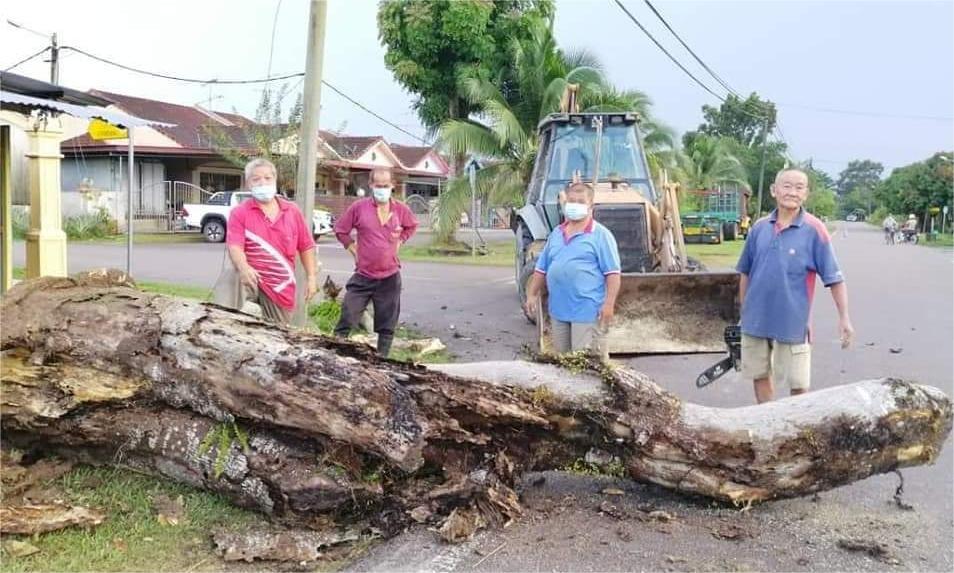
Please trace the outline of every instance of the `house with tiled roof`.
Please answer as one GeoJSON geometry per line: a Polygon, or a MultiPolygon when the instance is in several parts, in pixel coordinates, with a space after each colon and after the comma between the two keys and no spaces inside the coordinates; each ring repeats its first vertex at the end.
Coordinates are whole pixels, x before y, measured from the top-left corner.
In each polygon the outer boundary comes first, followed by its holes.
{"type": "MultiPolygon", "coordinates": [[[[169,125],[137,128],[134,133],[135,155],[138,190],[133,197],[133,210],[138,225],[155,230],[167,230],[174,226],[177,212],[183,203],[203,202],[214,192],[241,188],[244,182],[242,168],[226,157],[253,155],[256,151],[248,139],[250,130],[265,127],[242,115],[211,110],[198,105],[184,105],[93,89],[88,94],[110,103],[109,108],[169,125]]],[[[392,169],[396,197],[414,196],[420,205],[438,196],[450,172],[447,163],[433,148],[391,145],[381,135],[357,136],[321,130],[319,136],[316,194],[318,203],[338,213],[369,187],[370,173],[376,167],[392,169]]],[[[72,215],[104,207],[117,218],[124,212],[128,176],[127,155],[128,142],[124,139],[100,141],[90,138],[85,121],[65,125],[61,148],[64,155],[61,173],[64,214],[72,215]]],[[[281,155],[297,153],[297,133],[277,140],[271,152],[281,155]]],[[[294,181],[279,181],[285,193],[293,194],[294,181]]],[[[277,125],[279,133],[288,131],[288,125],[277,125]]]]}
{"type": "MultiPolygon", "coordinates": [[[[135,154],[139,190],[133,198],[133,210],[139,220],[152,220],[160,226],[174,224],[174,210],[183,203],[200,202],[212,192],[240,188],[243,183],[242,169],[226,160],[218,149],[225,146],[240,152],[251,148],[246,139],[246,129],[254,121],[237,114],[208,110],[198,105],[189,106],[91,89],[89,93],[112,102],[112,108],[173,125],[138,129],[134,133],[135,154]]],[[[127,182],[127,143],[126,139],[99,141],[92,139],[85,131],[85,126],[79,126],[78,131],[60,143],[64,158],[61,175],[65,208],[75,204],[71,192],[102,195],[125,193],[127,182]]]]}

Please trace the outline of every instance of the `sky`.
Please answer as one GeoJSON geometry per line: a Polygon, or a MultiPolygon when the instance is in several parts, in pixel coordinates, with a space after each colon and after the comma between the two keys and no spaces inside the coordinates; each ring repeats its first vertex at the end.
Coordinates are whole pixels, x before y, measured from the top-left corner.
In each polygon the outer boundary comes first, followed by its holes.
{"type": "MultiPolygon", "coordinates": [[[[954,2],[874,1],[811,2],[807,1],[656,1],[652,3],[687,44],[738,93],[756,92],[779,104],[780,136],[790,145],[790,155],[799,162],[811,158],[814,165],[836,176],[850,159],[873,159],[890,170],[954,148],[954,2]],[[853,112],[829,113],[818,108],[853,112]]],[[[27,2],[4,2],[0,10],[0,66],[4,69],[49,44],[46,37],[7,25],[7,19],[47,35],[56,31],[61,46],[73,46],[127,65],[187,78],[249,79],[302,71],[305,61],[309,0],[83,0],[31,0],[27,2]],[[276,21],[271,70],[268,65],[274,21],[276,21]]],[[[558,0],[554,32],[561,48],[585,48],[600,59],[609,78],[619,87],[643,90],[653,99],[655,116],[681,133],[696,128],[702,120],[701,105],[720,103],[686,76],[631,22],[612,0],[558,0]]],[[[424,130],[411,107],[414,98],[397,84],[383,62],[384,50],[377,38],[375,0],[330,0],[324,59],[324,80],[409,132],[424,137],[424,130]]],[[[188,105],[195,104],[253,116],[262,87],[189,84],[142,76],[110,67],[77,53],[61,52],[60,84],[79,89],[99,89],[188,105]]],[[[357,135],[382,135],[394,143],[419,144],[414,138],[385,124],[327,88],[322,93],[321,127],[357,135]]],[[[715,92],[726,93],[675,40],[641,0],[621,0],[667,49],[715,92]]],[[[12,71],[41,79],[49,79],[49,64],[37,58],[12,71]]],[[[290,90],[301,90],[299,79],[287,81],[290,90]]]]}

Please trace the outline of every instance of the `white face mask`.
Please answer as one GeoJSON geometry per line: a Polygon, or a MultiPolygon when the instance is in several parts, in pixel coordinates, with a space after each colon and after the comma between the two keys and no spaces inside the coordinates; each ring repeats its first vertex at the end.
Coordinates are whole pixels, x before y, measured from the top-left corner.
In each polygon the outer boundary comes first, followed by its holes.
{"type": "Polygon", "coordinates": [[[578,221],[584,219],[588,215],[589,209],[587,204],[583,203],[571,203],[569,202],[564,204],[563,210],[566,218],[572,221],[578,221]]]}
{"type": "Polygon", "coordinates": [[[392,192],[392,188],[388,187],[380,188],[376,187],[372,189],[373,196],[376,202],[381,203],[388,202],[391,196],[392,192]]]}
{"type": "Polygon", "coordinates": [[[272,200],[278,192],[275,184],[267,184],[251,187],[250,190],[252,196],[255,200],[261,203],[266,203],[272,200]]]}

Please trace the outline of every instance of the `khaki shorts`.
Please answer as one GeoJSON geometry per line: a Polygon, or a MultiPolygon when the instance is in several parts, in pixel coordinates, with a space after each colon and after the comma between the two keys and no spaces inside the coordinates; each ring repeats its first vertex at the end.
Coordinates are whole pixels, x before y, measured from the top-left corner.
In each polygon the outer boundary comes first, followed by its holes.
{"type": "Polygon", "coordinates": [[[582,350],[592,350],[604,359],[608,358],[607,347],[605,341],[605,330],[595,323],[564,322],[551,318],[551,339],[554,352],[559,354],[582,350]]]}
{"type": "Polygon", "coordinates": [[[742,377],[753,380],[770,377],[775,384],[787,383],[791,389],[806,390],[810,387],[811,358],[811,347],[809,343],[789,344],[742,334],[742,377]]]}

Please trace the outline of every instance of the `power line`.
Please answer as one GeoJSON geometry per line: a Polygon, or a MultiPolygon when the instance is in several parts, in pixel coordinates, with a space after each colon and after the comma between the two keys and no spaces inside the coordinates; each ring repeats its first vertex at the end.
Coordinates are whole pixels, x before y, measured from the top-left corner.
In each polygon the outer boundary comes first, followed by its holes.
{"type": "Polygon", "coordinates": [[[47,52],[51,47],[47,46],[35,53],[4,69],[4,71],[9,71],[47,52]]]}
{"type": "Polygon", "coordinates": [[[409,131],[386,119],[357,101],[326,81],[322,79],[322,83],[342,97],[361,109],[385,123],[393,128],[418,140],[426,145],[428,144],[425,139],[409,131]]]}
{"type": "MultiPolygon", "coordinates": [[[[138,74],[187,83],[204,84],[239,85],[258,84],[295,78],[304,78],[304,72],[294,73],[271,77],[251,80],[221,80],[217,79],[207,80],[174,76],[146,70],[122,64],[90,53],[72,46],[63,46],[60,50],[70,50],[105,64],[138,74]]],[[[422,137],[404,129],[365,106],[325,80],[321,80],[323,84],[354,105],[395,129],[427,145],[427,141],[422,137]]]]}
{"type": "Polygon", "coordinates": [[[60,50],[70,50],[81,54],[87,57],[105,64],[132,72],[180,82],[202,84],[218,84],[229,85],[258,84],[284,80],[304,76],[304,72],[293,73],[284,75],[250,80],[243,80],[201,79],[187,78],[154,72],[122,64],[90,53],[78,48],[71,46],[63,46],[60,50]]]}
{"type": "Polygon", "coordinates": [[[698,85],[723,103],[726,99],[715,92],[702,82],[680,62],[671,54],[665,48],[633,15],[620,0],[613,0],[617,5],[642,32],[675,64],[698,85]]]}
{"type": "Polygon", "coordinates": [[[675,31],[649,0],[643,0],[649,8],[668,30],[705,70],[724,88],[730,93],[741,98],[740,94],[731,87],[702,60],[688,45],[675,31]]]}
{"type": "MultiPolygon", "coordinates": [[[[775,102],[777,106],[809,110],[824,113],[848,115],[932,121],[942,121],[949,122],[954,121],[954,117],[907,114],[899,114],[879,112],[871,112],[813,106],[781,102],[775,102]]],[[[741,95],[735,90],[701,59],[679,35],[649,0],[644,0],[647,6],[669,31],[703,68],[724,88],[730,93],[741,99],[741,95]]],[[[779,135],[784,141],[784,136],[779,135]]]]}
{"type": "Polygon", "coordinates": [[[902,114],[898,114],[879,112],[872,112],[820,107],[780,102],[776,104],[785,107],[801,109],[825,113],[847,115],[905,119],[935,121],[944,121],[949,122],[954,121],[954,117],[946,116],[937,116],[902,114]]]}

